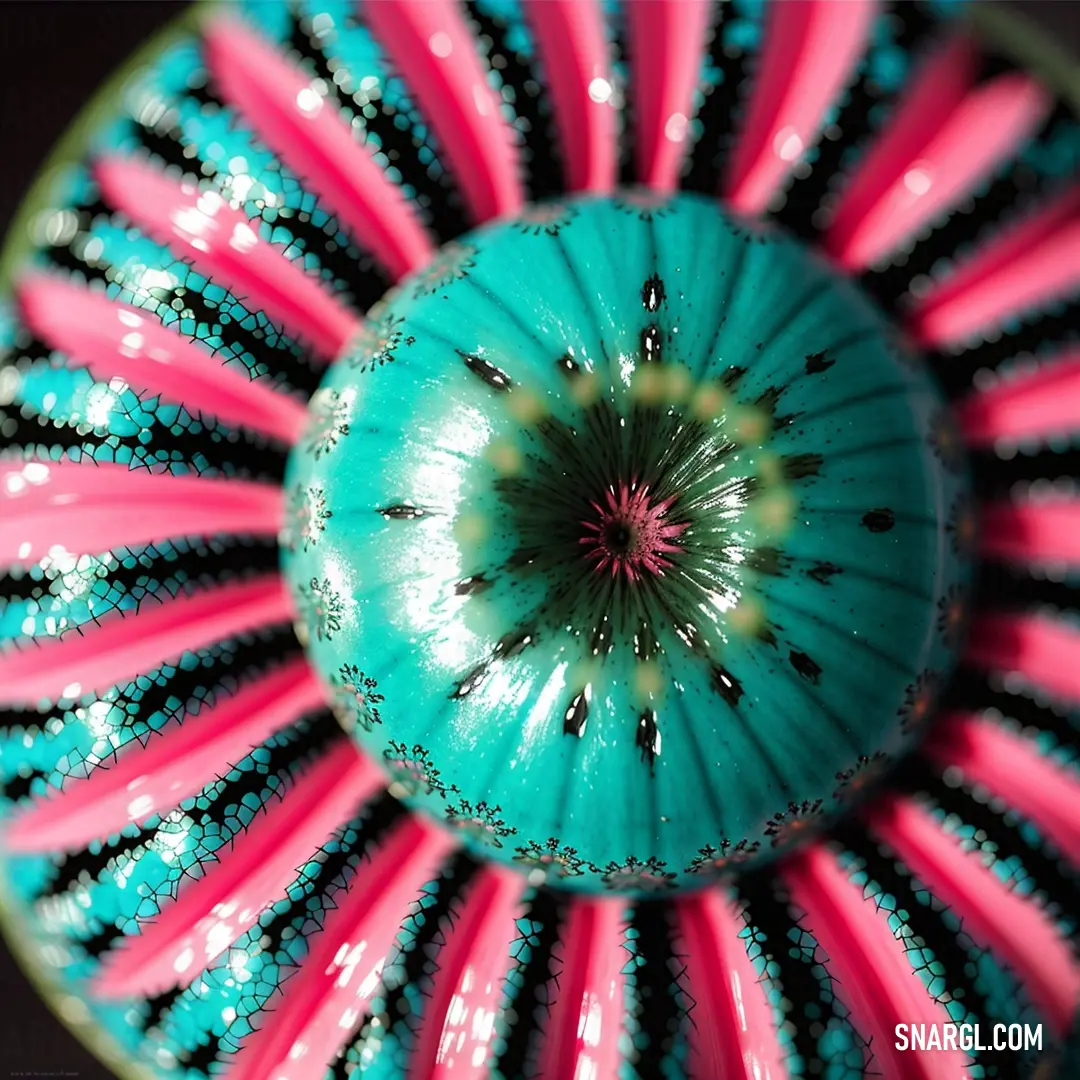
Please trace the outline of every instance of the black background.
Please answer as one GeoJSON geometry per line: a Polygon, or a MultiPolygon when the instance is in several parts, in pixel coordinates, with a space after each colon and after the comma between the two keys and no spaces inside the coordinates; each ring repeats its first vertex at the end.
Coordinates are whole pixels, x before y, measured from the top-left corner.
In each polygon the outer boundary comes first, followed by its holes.
{"type": "MultiPolygon", "coordinates": [[[[45,157],[102,80],[151,34],[188,6],[182,2],[131,0],[124,3],[87,0],[0,0],[0,236],[5,234],[12,217],[45,157]]],[[[13,963],[7,951],[0,946],[0,1076],[78,1076],[83,1080],[109,1080],[110,1074],[55,1019],[13,963]]],[[[1080,56],[1080,3],[1075,0],[1023,0],[1021,6],[1080,56]]]]}

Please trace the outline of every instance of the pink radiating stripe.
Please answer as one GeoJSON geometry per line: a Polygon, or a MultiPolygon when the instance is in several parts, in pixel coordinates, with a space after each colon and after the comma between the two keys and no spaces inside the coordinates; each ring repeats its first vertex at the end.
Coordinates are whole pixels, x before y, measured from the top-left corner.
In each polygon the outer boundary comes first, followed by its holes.
{"type": "Polygon", "coordinates": [[[560,940],[562,963],[544,1036],[540,1064],[534,1080],[563,1080],[567,1078],[588,1077],[597,1080],[617,1080],[621,1057],[618,1044],[623,1030],[624,996],[623,905],[616,898],[572,899],[560,940]]]}
{"type": "Polygon", "coordinates": [[[341,219],[363,247],[369,248],[396,279],[430,261],[432,245],[399,189],[374,160],[366,146],[360,146],[342,115],[311,88],[310,78],[239,21],[229,18],[213,20],[204,34],[207,66],[226,100],[237,106],[267,145],[276,152],[341,219]]]}
{"type": "Polygon", "coordinates": [[[828,108],[847,81],[859,59],[877,11],[876,0],[806,0],[800,3],[771,5],[759,69],[724,184],[724,196],[737,212],[752,216],[763,212],[788,173],[815,139],[828,108]]]}
{"type": "Polygon", "coordinates": [[[854,883],[825,845],[811,845],[785,864],[781,872],[790,886],[793,902],[807,913],[801,925],[816,938],[826,955],[836,994],[851,1012],[851,1020],[873,1049],[875,1074],[895,1080],[961,1080],[971,1076],[966,1053],[956,1049],[913,1053],[897,1050],[895,1028],[898,1023],[945,1025],[952,1023],[945,1006],[932,997],[889,927],[887,911],[880,910],[872,899],[864,899],[862,887],[854,883]]]}
{"type": "Polygon", "coordinates": [[[146,745],[136,744],[121,748],[117,762],[97,768],[85,779],[69,779],[61,792],[37,798],[30,807],[13,819],[4,837],[8,848],[15,851],[75,850],[119,832],[124,826],[173,809],[219,775],[223,764],[239,762],[273,733],[325,703],[325,693],[304,660],[295,660],[249,683],[230,696],[152,737],[146,745]]]}
{"type": "Polygon", "coordinates": [[[991,445],[999,439],[1014,440],[1042,438],[1080,430],[1080,350],[1073,349],[1027,373],[1003,379],[986,390],[972,392],[957,406],[957,415],[967,443],[977,446],[991,445]]]}
{"type": "Polygon", "coordinates": [[[224,364],[178,333],[162,325],[154,315],[111,300],[81,284],[50,274],[34,272],[25,275],[15,287],[23,316],[31,330],[50,346],[66,354],[69,366],[86,366],[98,380],[120,379],[138,391],[159,394],[194,411],[204,411],[226,423],[255,430],[290,444],[299,440],[307,417],[303,404],[224,364]]]}
{"type": "Polygon", "coordinates": [[[680,166],[685,152],[687,136],[700,74],[700,60],[710,16],[710,0],[635,0],[627,9],[634,104],[636,161],[639,182],[661,192],[673,192],[678,186],[680,166]]]}
{"type": "Polygon", "coordinates": [[[980,667],[1005,673],[1018,673],[1029,683],[1055,696],[1070,700],[1080,700],[1080,629],[1060,619],[1042,615],[993,613],[981,614],[974,620],[967,646],[966,658],[980,667]]]}
{"type": "Polygon", "coordinates": [[[275,537],[284,521],[283,490],[273,485],[242,480],[178,476],[135,471],[120,463],[64,460],[58,461],[0,461],[0,567],[17,561],[36,562],[58,547],[70,555],[98,554],[116,546],[136,546],[179,536],[209,536],[220,532],[275,537]]]}
{"type": "Polygon", "coordinates": [[[94,171],[105,200],[126,214],[160,243],[168,244],[177,253],[192,260],[197,268],[282,324],[291,333],[310,343],[322,358],[331,359],[341,352],[359,327],[358,317],[299,266],[289,261],[279,249],[259,238],[255,226],[241,211],[232,208],[217,190],[202,190],[190,179],[177,180],[146,162],[108,156],[97,163],[94,171]]]}
{"type": "Polygon", "coordinates": [[[617,175],[616,116],[613,100],[614,86],[600,6],[593,0],[547,0],[543,3],[525,5],[525,14],[529,18],[545,68],[565,164],[567,190],[606,193],[613,189],[617,175]]]}
{"type": "Polygon", "coordinates": [[[868,820],[869,827],[898,854],[918,879],[963,920],[964,930],[979,944],[990,948],[1018,974],[1034,1002],[1059,1036],[1067,1030],[1080,997],[1080,965],[1061,932],[1034,902],[1011,890],[975,852],[964,852],[957,837],[949,835],[927,811],[908,799],[889,799],[876,805],[868,820]]]}
{"type": "Polygon", "coordinates": [[[921,344],[934,347],[965,342],[977,334],[986,333],[1014,317],[1067,296],[1080,287],[1080,185],[1074,186],[1035,213],[1001,232],[960,262],[947,276],[918,300],[909,317],[909,329],[921,344]]]}
{"type": "Polygon", "coordinates": [[[980,512],[982,528],[982,553],[989,557],[1029,563],[1061,562],[1080,563],[1080,499],[1070,498],[1037,499],[1025,498],[1021,500],[996,502],[984,505],[980,512]]]}
{"type": "Polygon", "coordinates": [[[982,785],[1036,825],[1074,865],[1080,866],[1080,778],[1074,768],[1066,768],[1039,752],[1033,740],[1017,734],[990,720],[967,714],[952,714],[937,724],[923,750],[941,770],[958,767],[968,781],[982,785]]]}
{"type": "Polygon", "coordinates": [[[515,921],[521,914],[525,876],[490,864],[479,871],[447,932],[449,937],[439,956],[438,967],[415,1049],[409,1059],[408,1080],[485,1080],[490,1074],[490,1058],[497,1035],[495,1021],[507,975],[514,965],[510,947],[517,934],[515,921]]]}
{"type": "Polygon", "coordinates": [[[141,923],[139,935],[128,937],[106,957],[91,989],[96,997],[109,998],[133,996],[153,997],[177,986],[184,988],[255,924],[260,914],[284,895],[302,867],[341,824],[385,782],[380,770],[344,736],[286,791],[284,798],[256,817],[234,844],[218,853],[220,861],[195,881],[183,884],[175,901],[167,902],[152,922],[141,923]]]}
{"type": "Polygon", "coordinates": [[[961,201],[982,180],[987,177],[1036,129],[1051,108],[1052,99],[1031,77],[1014,72],[975,87],[980,61],[977,43],[960,34],[938,50],[912,84],[880,137],[856,167],[823,244],[845,269],[858,270],[896,250],[934,218],[961,201]]]}
{"type": "Polygon", "coordinates": [[[262,1027],[246,1039],[225,1074],[227,1080],[321,1080],[327,1068],[367,1011],[369,1001],[378,988],[383,965],[408,911],[423,885],[437,876],[439,865],[454,846],[448,831],[411,816],[398,825],[365,866],[361,865],[337,909],[327,914],[324,929],[311,939],[311,950],[301,967],[271,1002],[262,1027]]]}
{"type": "Polygon", "coordinates": [[[293,620],[293,606],[284,582],[276,573],[251,580],[212,587],[164,601],[146,599],[135,613],[110,612],[94,624],[58,637],[0,651],[0,703],[31,706],[64,698],[76,698],[88,692],[99,692],[178,659],[185,651],[198,649],[259,627],[288,622],[293,620]]]}
{"type": "Polygon", "coordinates": [[[511,130],[502,113],[500,99],[489,84],[469,30],[453,0],[375,0],[362,6],[368,25],[384,47],[437,134],[475,222],[518,212],[523,202],[518,161],[511,130]]]}
{"type": "Polygon", "coordinates": [[[692,1013],[690,1075],[695,1080],[787,1080],[788,1072],[777,1036],[776,1023],[758,974],[748,956],[745,940],[739,935],[746,927],[737,909],[721,889],[713,888],[677,901],[678,928],[683,942],[688,991],[696,1003],[692,1013]]]}

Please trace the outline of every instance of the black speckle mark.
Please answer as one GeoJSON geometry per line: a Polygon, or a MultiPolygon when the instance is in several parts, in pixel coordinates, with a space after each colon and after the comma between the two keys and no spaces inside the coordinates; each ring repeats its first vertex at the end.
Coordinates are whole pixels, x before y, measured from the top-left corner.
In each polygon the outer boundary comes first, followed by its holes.
{"type": "Polygon", "coordinates": [[[736,386],[746,372],[746,368],[734,365],[727,369],[722,378],[722,383],[726,389],[731,390],[736,386]]]}
{"type": "Polygon", "coordinates": [[[767,625],[763,625],[756,633],[757,639],[763,643],[775,649],[777,646],[777,638],[772,628],[767,625]]]}
{"type": "Polygon", "coordinates": [[[714,665],[712,671],[712,681],[714,689],[719,693],[726,703],[733,707],[737,705],[744,693],[741,682],[725,668],[719,665],[714,665]]]}
{"type": "Polygon", "coordinates": [[[556,360],[556,368],[565,376],[571,379],[581,375],[581,367],[570,355],[565,355],[556,360]]]}
{"type": "Polygon", "coordinates": [[[454,690],[450,696],[454,699],[461,699],[466,697],[482,684],[488,673],[488,662],[484,661],[469,671],[467,675],[457,683],[454,690]]]}
{"type": "Polygon", "coordinates": [[[534,563],[538,555],[537,548],[518,548],[508,558],[504,566],[510,570],[514,570],[521,569],[534,563]]]}
{"type": "Polygon", "coordinates": [[[834,365],[836,361],[833,359],[828,359],[824,350],[822,351],[810,354],[806,357],[805,366],[805,370],[807,375],[819,374],[824,372],[834,365]]]}
{"type": "Polygon", "coordinates": [[[645,281],[642,290],[642,304],[648,312],[653,313],[665,302],[666,296],[663,281],[657,274],[645,281]]]}
{"type": "Polygon", "coordinates": [[[818,475],[823,461],[822,455],[814,453],[799,453],[801,454],[786,455],[783,459],[783,468],[785,477],[790,480],[798,480],[818,475]]]}
{"type": "Polygon", "coordinates": [[[636,744],[641,753],[641,760],[649,765],[651,771],[653,770],[655,759],[660,753],[661,739],[657,724],[655,710],[646,710],[640,715],[636,735],[636,744]]]}
{"type": "Polygon", "coordinates": [[[766,412],[772,417],[775,413],[775,409],[784,390],[784,387],[767,387],[754,403],[756,407],[761,409],[766,412]]]}
{"type": "Polygon", "coordinates": [[[482,592],[491,587],[492,583],[482,574],[468,577],[457,582],[454,587],[454,591],[456,595],[472,595],[482,592]]]}
{"type": "Polygon", "coordinates": [[[782,574],[784,570],[784,558],[782,552],[774,547],[762,547],[751,551],[746,560],[746,566],[759,573],[770,576],[777,576],[782,574]]]}
{"type": "Polygon", "coordinates": [[[609,621],[606,617],[594,624],[590,637],[590,649],[593,655],[597,656],[611,652],[614,647],[614,642],[609,621]]]}
{"type": "Polygon", "coordinates": [[[895,526],[895,513],[889,508],[879,508],[869,512],[863,516],[862,523],[868,530],[874,533],[880,533],[889,531],[895,526]]]}
{"type": "Polygon", "coordinates": [[[830,562],[818,562],[807,572],[809,577],[823,585],[829,585],[833,576],[842,572],[842,568],[835,564],[830,562]]]}
{"type": "Polygon", "coordinates": [[[511,389],[512,384],[509,376],[488,361],[476,356],[459,352],[468,370],[497,392],[505,392],[511,389]]]}
{"type": "Polygon", "coordinates": [[[643,363],[660,363],[662,358],[661,335],[659,327],[654,324],[650,324],[641,333],[641,355],[643,363]]]}
{"type": "Polygon", "coordinates": [[[818,685],[822,669],[809,655],[803,652],[792,650],[789,655],[789,661],[799,675],[814,685],[818,685]]]}
{"type": "Polygon", "coordinates": [[[580,737],[584,731],[588,714],[588,704],[586,692],[582,691],[572,699],[564,714],[564,734],[580,737]]]}
{"type": "Polygon", "coordinates": [[[536,643],[536,630],[518,630],[505,635],[498,641],[492,654],[499,659],[508,659],[521,654],[526,649],[536,643]]]}
{"type": "MultiPolygon", "coordinates": [[[[633,639],[634,653],[640,660],[650,660],[659,652],[659,645],[652,627],[647,620],[640,620],[633,639]]],[[[610,643],[610,634],[608,638],[610,643]]]]}
{"type": "Polygon", "coordinates": [[[379,509],[377,512],[387,519],[396,520],[414,520],[424,516],[425,510],[420,507],[416,507],[404,504],[396,504],[391,506],[379,509]]]}

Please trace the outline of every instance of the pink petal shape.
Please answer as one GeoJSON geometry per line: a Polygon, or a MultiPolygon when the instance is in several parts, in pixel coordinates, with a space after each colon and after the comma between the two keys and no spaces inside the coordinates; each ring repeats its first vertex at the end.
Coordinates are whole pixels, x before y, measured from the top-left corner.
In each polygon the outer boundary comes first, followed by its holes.
{"type": "Polygon", "coordinates": [[[125,613],[111,611],[96,624],[51,640],[37,640],[24,647],[9,647],[0,653],[0,704],[37,706],[40,702],[79,697],[88,692],[99,692],[179,658],[185,651],[198,649],[259,627],[288,622],[293,620],[293,606],[284,581],[276,574],[204,589],[166,601],[145,600],[137,612],[125,613]]]}
{"type": "Polygon", "coordinates": [[[339,217],[362,246],[370,250],[396,279],[426,264],[432,256],[432,245],[399,189],[373,159],[371,152],[357,142],[347,121],[311,87],[311,79],[245,25],[230,17],[213,20],[205,32],[206,63],[225,100],[236,106],[259,136],[339,217]]]}
{"type": "Polygon", "coordinates": [[[950,273],[921,296],[909,315],[909,328],[919,344],[934,347],[963,343],[976,335],[987,333],[1012,318],[1070,295],[1080,287],[1080,186],[1074,186],[1036,212],[998,234],[959,262],[950,273]]]}
{"type": "Polygon", "coordinates": [[[1035,370],[1002,379],[987,389],[973,392],[957,405],[956,414],[967,442],[977,448],[992,445],[998,440],[1045,439],[1080,429],[1080,349],[1064,352],[1059,358],[1043,363],[1035,370]]]}
{"type": "Polygon", "coordinates": [[[562,963],[544,1036],[540,1064],[534,1080],[562,1080],[587,1076],[596,1080],[617,1080],[621,1057],[618,1044],[622,1033],[624,1012],[624,966],[622,902],[610,897],[578,899],[572,900],[560,938],[562,963]]]}
{"type": "Polygon", "coordinates": [[[469,30],[453,0],[379,0],[363,5],[368,25],[388,53],[436,133],[475,222],[516,213],[523,203],[518,161],[511,130],[502,113],[500,99],[489,84],[469,30]]]}
{"type": "Polygon", "coordinates": [[[4,837],[7,848],[13,851],[75,850],[119,832],[125,826],[173,809],[218,776],[224,763],[236,763],[277,731],[325,703],[325,692],[304,660],[294,660],[242,686],[237,692],[151,737],[145,745],[135,743],[121,748],[117,762],[94,770],[86,779],[69,779],[61,792],[36,798],[30,806],[12,820],[4,837]]]}
{"type": "Polygon", "coordinates": [[[207,536],[223,532],[276,537],[284,519],[283,494],[278,486],[242,480],[179,476],[135,471],[120,463],[64,460],[58,461],[0,461],[0,566],[16,562],[34,563],[58,548],[71,555],[98,554],[117,546],[138,546],[178,536],[207,536]]]}
{"type": "Polygon", "coordinates": [[[634,0],[627,8],[635,124],[635,144],[639,182],[657,191],[671,193],[677,188],[699,79],[700,61],[711,12],[708,0],[634,0]]]}
{"type": "Polygon", "coordinates": [[[260,239],[253,224],[213,189],[202,190],[189,178],[178,180],[147,163],[113,156],[98,161],[94,172],[105,200],[123,212],[158,242],[169,245],[177,254],[190,259],[199,270],[281,323],[287,331],[310,343],[322,359],[333,359],[343,350],[358,329],[358,318],[298,265],[289,261],[279,249],[260,239]]]}
{"type": "Polygon", "coordinates": [[[916,877],[963,920],[964,929],[975,942],[989,948],[1016,972],[1032,999],[1059,1036],[1067,1030],[1080,995],[1080,965],[1062,933],[1036,904],[1010,889],[975,852],[964,852],[957,837],[948,834],[930,813],[909,799],[892,799],[876,805],[869,819],[870,828],[904,860],[916,877]]]}
{"type": "Polygon", "coordinates": [[[422,887],[437,875],[438,867],[454,845],[448,831],[411,816],[400,823],[355,876],[338,908],[326,915],[325,928],[311,939],[311,949],[302,966],[270,1003],[272,1011],[263,1015],[263,1026],[246,1039],[223,1077],[227,1080],[322,1080],[326,1069],[365,1014],[372,995],[378,990],[381,971],[410,906],[422,887]]]}
{"type": "Polygon", "coordinates": [[[514,964],[510,946],[517,935],[516,920],[522,913],[522,895],[527,884],[525,876],[490,864],[479,870],[448,930],[448,940],[439,955],[438,966],[415,1048],[410,1057],[408,1080],[485,1080],[489,1077],[492,1046],[497,1037],[495,1021],[507,977],[514,964]]]}
{"type": "Polygon", "coordinates": [[[997,613],[979,615],[974,622],[967,646],[966,659],[980,667],[1005,674],[1017,673],[1028,683],[1056,697],[1072,701],[1080,700],[1080,629],[1060,619],[1042,615],[997,613]]]}
{"type": "Polygon", "coordinates": [[[922,749],[941,770],[953,767],[960,769],[966,780],[983,786],[1036,825],[1074,865],[1080,866],[1080,779],[1075,769],[1063,766],[1041,753],[1033,740],[1008,730],[1000,724],[978,716],[953,714],[941,720],[922,749]]]}
{"type": "Polygon", "coordinates": [[[746,928],[740,911],[720,889],[713,888],[677,901],[677,923],[684,947],[681,951],[686,965],[687,990],[695,1003],[691,1016],[690,1049],[690,1074],[693,1080],[785,1080],[789,1076],[777,1035],[776,1022],[757,972],[747,953],[746,941],[739,934],[746,928]]]}
{"type": "Polygon", "coordinates": [[[857,164],[824,241],[825,248],[845,269],[858,270],[894,252],[929,223],[962,200],[1036,130],[1049,111],[1053,100],[1033,79],[1017,72],[1004,75],[975,87],[980,63],[977,43],[959,34],[935,53],[910,86],[880,138],[857,164]]]}
{"type": "Polygon", "coordinates": [[[771,5],[760,64],[724,185],[725,198],[738,213],[755,216],[766,211],[771,198],[807,147],[813,143],[829,107],[846,83],[859,60],[878,8],[874,0],[808,0],[795,4],[771,5]]]}
{"type": "Polygon", "coordinates": [[[545,68],[565,166],[566,187],[570,191],[583,191],[604,194],[613,190],[617,172],[616,115],[612,99],[615,84],[610,65],[601,8],[594,0],[547,0],[543,3],[525,5],[525,15],[529,18],[545,68]]]}
{"type": "Polygon", "coordinates": [[[982,552],[988,557],[1030,564],[1053,562],[1080,563],[1080,499],[1063,497],[1048,499],[1028,498],[990,503],[981,508],[982,538],[982,552]]]}
{"type": "Polygon", "coordinates": [[[342,738],[290,787],[284,798],[257,816],[235,843],[219,852],[219,861],[196,880],[182,885],[175,901],[167,902],[153,922],[142,923],[139,935],[128,937],[105,958],[91,989],[100,998],[153,997],[175,987],[186,987],[256,923],[260,914],[284,895],[300,869],[339,826],[379,789],[384,779],[377,766],[357,750],[350,740],[342,738]]]}
{"type": "Polygon", "coordinates": [[[303,404],[238,370],[229,367],[146,312],[108,299],[105,295],[55,275],[31,271],[15,287],[22,313],[30,329],[48,345],[64,353],[69,367],[85,366],[101,382],[119,378],[140,392],[149,392],[214,416],[223,422],[257,431],[289,444],[297,442],[307,419],[303,404]]]}
{"type": "Polygon", "coordinates": [[[951,1019],[944,1005],[933,998],[911,965],[902,942],[894,936],[888,922],[888,911],[880,910],[872,899],[864,899],[862,887],[853,882],[825,845],[811,845],[786,864],[781,871],[790,886],[793,903],[807,913],[801,925],[817,939],[827,957],[836,995],[851,1012],[850,1020],[868,1042],[874,1056],[871,1073],[904,1080],[962,1080],[971,1076],[966,1053],[957,1049],[911,1053],[896,1049],[896,1024],[950,1025],[951,1019]]]}

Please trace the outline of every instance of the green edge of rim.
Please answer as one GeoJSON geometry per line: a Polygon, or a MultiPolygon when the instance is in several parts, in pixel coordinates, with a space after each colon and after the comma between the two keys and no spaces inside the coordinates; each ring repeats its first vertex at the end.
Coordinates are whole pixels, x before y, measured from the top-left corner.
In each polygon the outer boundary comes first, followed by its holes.
{"type": "MultiPolygon", "coordinates": [[[[125,83],[156,54],[185,35],[194,32],[213,9],[225,6],[228,0],[195,0],[190,9],[180,14],[138,48],[121,67],[106,80],[77,115],[34,178],[12,221],[0,252],[0,294],[9,292],[15,269],[31,247],[30,222],[48,204],[55,181],[62,171],[83,158],[95,127],[116,116],[125,83]]],[[[136,1061],[90,1018],[73,1017],[65,1006],[74,996],[63,991],[57,982],[42,970],[36,952],[35,937],[9,896],[0,874],[0,935],[28,981],[55,1016],[103,1065],[125,1080],[153,1080],[153,1069],[136,1061]]],[[[1014,8],[993,0],[973,0],[967,16],[975,30],[987,43],[1038,75],[1080,116],[1080,64],[1050,36],[1014,8]]]]}
{"type": "Polygon", "coordinates": [[[150,1066],[137,1061],[94,1021],[77,996],[63,990],[52,975],[43,970],[37,953],[38,945],[32,930],[19,913],[8,892],[0,882],[0,934],[20,969],[39,997],[63,1026],[104,1066],[123,1080],[155,1080],[155,1074],[150,1066]],[[83,1016],[72,1013],[72,1002],[87,1015],[83,1016]]]}
{"type": "Polygon", "coordinates": [[[993,49],[1013,60],[1018,66],[1035,74],[1068,105],[1073,112],[1080,116],[1080,61],[1048,32],[1035,23],[1031,16],[1024,14],[1020,3],[1007,4],[996,0],[973,0],[966,15],[977,34],[993,49]]]}
{"type": "MultiPolygon", "coordinates": [[[[56,182],[63,171],[83,159],[96,127],[116,117],[126,83],[158,53],[198,29],[203,20],[216,8],[225,6],[226,0],[195,0],[190,8],[180,13],[136,50],[97,89],[61,137],[31,183],[10,224],[0,252],[0,296],[9,294],[15,271],[31,249],[30,224],[49,203],[56,182]]],[[[73,1016],[71,1003],[79,998],[63,989],[40,959],[38,939],[4,884],[3,857],[0,853],[0,935],[27,980],[60,1023],[107,1069],[124,1080],[154,1080],[155,1074],[150,1064],[137,1061],[87,1014],[73,1016]]]]}
{"type": "Polygon", "coordinates": [[[118,116],[118,105],[127,81],[155,55],[180,38],[195,31],[212,9],[224,5],[227,0],[196,0],[193,4],[147,40],[95,91],[57,143],[29,186],[10,224],[0,252],[0,293],[6,294],[10,290],[15,269],[31,248],[30,225],[39,212],[47,207],[55,181],[63,171],[83,158],[94,130],[103,122],[118,116]]]}

